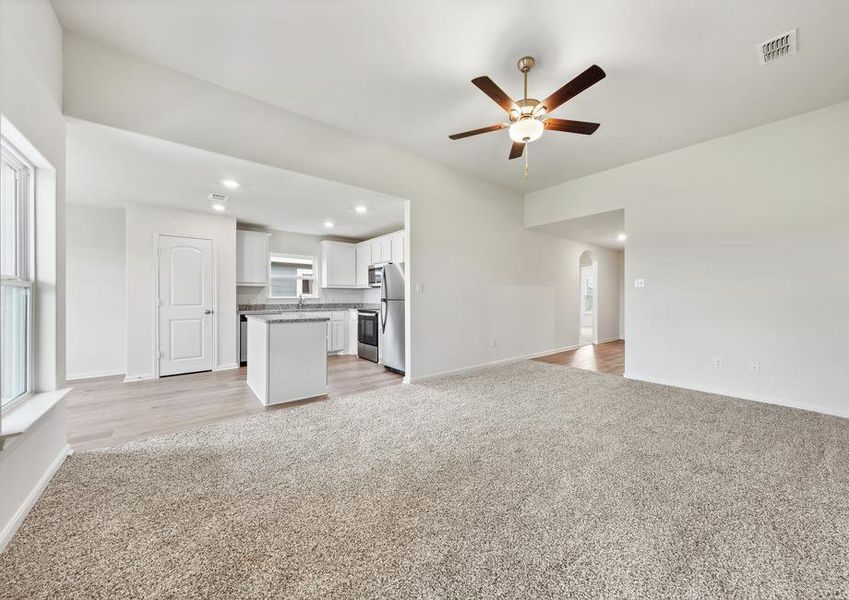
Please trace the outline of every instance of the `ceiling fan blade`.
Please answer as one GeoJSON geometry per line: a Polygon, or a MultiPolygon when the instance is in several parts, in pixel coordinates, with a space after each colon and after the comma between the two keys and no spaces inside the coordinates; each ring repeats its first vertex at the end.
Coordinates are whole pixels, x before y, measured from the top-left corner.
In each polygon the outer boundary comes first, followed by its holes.
{"type": "Polygon", "coordinates": [[[587,89],[605,77],[606,73],[597,65],[593,65],[587,69],[541,102],[545,107],[546,113],[550,113],[565,102],[587,89]]]}
{"type": "Polygon", "coordinates": [[[518,107],[514,101],[487,76],[481,76],[472,80],[471,82],[492,99],[508,113],[514,110],[518,111],[518,107]]]}
{"type": "Polygon", "coordinates": [[[508,126],[502,123],[478,129],[468,131],[460,133],[449,135],[449,139],[455,140],[494,131],[498,131],[508,126]]]}
{"type": "Polygon", "coordinates": [[[599,127],[599,123],[586,122],[580,121],[549,118],[544,121],[544,126],[546,130],[551,130],[589,135],[593,134],[599,127]]]}
{"type": "Polygon", "coordinates": [[[525,149],[526,144],[522,142],[513,142],[510,152],[509,157],[510,160],[521,157],[525,149]]]}

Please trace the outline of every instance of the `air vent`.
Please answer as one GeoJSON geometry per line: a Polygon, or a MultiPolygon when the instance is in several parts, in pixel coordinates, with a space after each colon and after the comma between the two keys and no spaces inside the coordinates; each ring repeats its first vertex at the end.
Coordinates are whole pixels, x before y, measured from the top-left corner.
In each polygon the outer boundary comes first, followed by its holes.
{"type": "Polygon", "coordinates": [[[210,202],[225,203],[229,200],[229,195],[225,194],[217,193],[208,193],[208,199],[210,202]]]}
{"type": "Polygon", "coordinates": [[[757,45],[759,58],[761,64],[766,64],[796,53],[797,51],[797,28],[761,43],[757,45]]]}

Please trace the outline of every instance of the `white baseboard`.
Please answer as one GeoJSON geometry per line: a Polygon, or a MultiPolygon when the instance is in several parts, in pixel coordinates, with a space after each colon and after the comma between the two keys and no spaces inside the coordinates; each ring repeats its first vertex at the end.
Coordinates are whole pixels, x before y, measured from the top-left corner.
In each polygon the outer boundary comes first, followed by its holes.
{"type": "Polygon", "coordinates": [[[840,411],[817,405],[800,403],[792,400],[778,397],[769,397],[757,394],[744,393],[731,389],[720,387],[695,386],[691,383],[662,378],[641,376],[625,369],[624,378],[629,379],[706,393],[757,402],[810,411],[833,416],[849,418],[849,410],[840,411]]]}
{"type": "Polygon", "coordinates": [[[124,383],[129,383],[148,380],[155,379],[158,377],[153,374],[146,374],[144,375],[131,376],[127,375],[124,379],[124,383]]]}
{"type": "Polygon", "coordinates": [[[30,511],[35,505],[46,487],[64,461],[72,452],[70,445],[66,445],[62,449],[17,510],[11,520],[5,525],[0,533],[0,552],[3,551],[18,529],[30,511]]]}
{"type": "Polygon", "coordinates": [[[618,336],[613,336],[615,337],[603,338],[605,339],[600,339],[596,342],[594,343],[598,344],[609,343],[609,342],[618,341],[623,339],[618,336]]]}
{"type": "Polygon", "coordinates": [[[66,374],[66,380],[69,381],[82,380],[103,377],[112,376],[125,375],[125,370],[111,370],[91,372],[66,374]]]}
{"type": "Polygon", "coordinates": [[[459,374],[484,367],[488,367],[496,365],[530,359],[566,351],[574,350],[580,347],[579,345],[565,346],[567,347],[556,348],[524,355],[520,355],[477,364],[418,377],[414,377],[410,379],[410,383],[419,383],[436,378],[451,375],[459,374]]]}
{"type": "Polygon", "coordinates": [[[226,370],[237,369],[241,366],[237,363],[228,363],[230,364],[226,364],[218,366],[213,369],[215,371],[222,371],[226,370]]]}

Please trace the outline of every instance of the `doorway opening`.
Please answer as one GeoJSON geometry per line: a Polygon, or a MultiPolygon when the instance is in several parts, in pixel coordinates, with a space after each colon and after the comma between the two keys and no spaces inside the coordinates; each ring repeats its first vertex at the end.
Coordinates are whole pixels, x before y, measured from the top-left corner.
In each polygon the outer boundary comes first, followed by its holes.
{"type": "Polygon", "coordinates": [[[582,346],[597,343],[597,262],[590,251],[586,251],[581,254],[579,261],[579,333],[579,345],[582,346]]]}

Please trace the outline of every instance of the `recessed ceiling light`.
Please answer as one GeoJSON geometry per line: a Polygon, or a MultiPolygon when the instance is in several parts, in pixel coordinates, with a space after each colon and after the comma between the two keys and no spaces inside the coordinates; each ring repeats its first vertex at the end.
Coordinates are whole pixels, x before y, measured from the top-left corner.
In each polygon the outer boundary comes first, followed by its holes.
{"type": "Polygon", "coordinates": [[[366,208],[368,207],[360,205],[355,207],[355,211],[358,213],[366,213],[368,209],[366,208]]]}
{"type": "Polygon", "coordinates": [[[216,211],[220,212],[226,210],[226,206],[224,204],[216,203],[211,205],[211,208],[216,211]]]}
{"type": "Polygon", "coordinates": [[[239,187],[239,182],[233,179],[225,179],[221,181],[222,185],[230,189],[235,189],[239,187]]]}
{"type": "Polygon", "coordinates": [[[627,237],[625,233],[621,233],[617,235],[618,242],[619,241],[624,241],[628,238],[627,237]]]}
{"type": "Polygon", "coordinates": [[[334,223],[330,221],[326,221],[322,224],[327,228],[332,228],[334,227],[334,223]]]}

